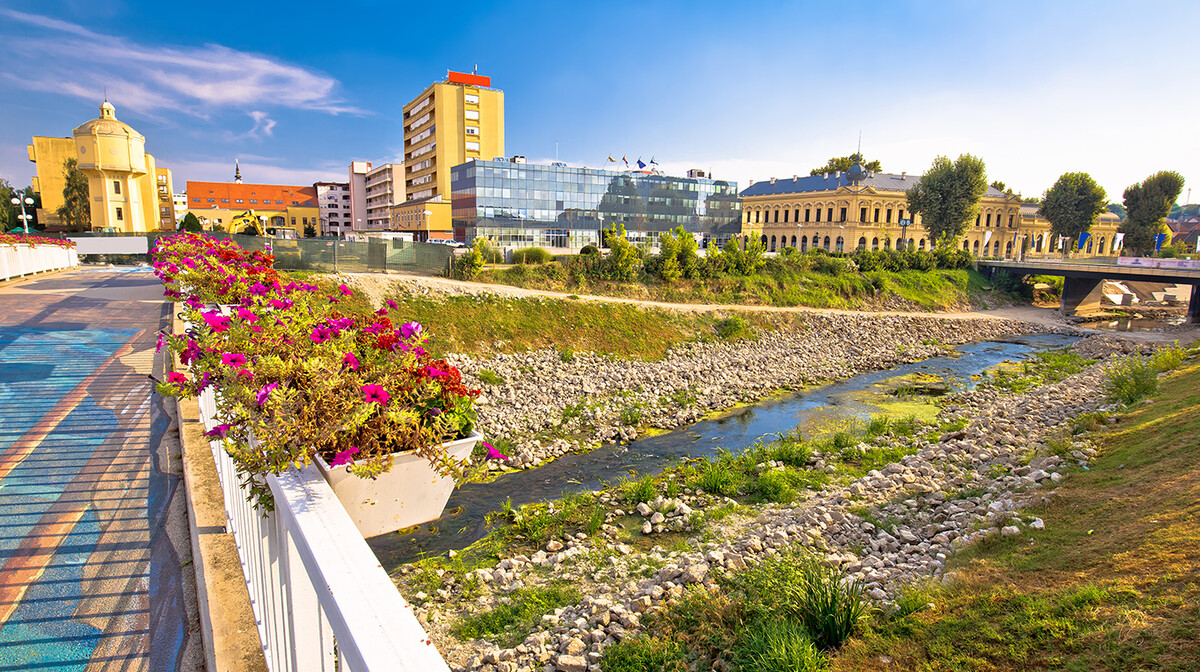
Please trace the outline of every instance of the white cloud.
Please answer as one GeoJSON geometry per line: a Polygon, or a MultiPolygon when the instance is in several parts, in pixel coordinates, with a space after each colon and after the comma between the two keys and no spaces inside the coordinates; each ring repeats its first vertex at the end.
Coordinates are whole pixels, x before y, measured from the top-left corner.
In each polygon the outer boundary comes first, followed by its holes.
{"type": "MultiPolygon", "coordinates": [[[[12,52],[16,73],[8,82],[35,90],[57,92],[97,101],[106,91],[123,105],[146,115],[165,109],[203,117],[230,108],[248,111],[270,105],[338,114],[363,112],[342,100],[336,92],[339,83],[332,77],[266,56],[240,51],[216,44],[177,48],[137,44],[126,39],[97,33],[70,22],[1,8],[0,15],[36,28],[25,36],[5,40],[0,49],[12,52]]],[[[263,124],[256,118],[256,131],[269,135],[273,120],[263,124]]]]}
{"type": "Polygon", "coordinates": [[[269,136],[273,135],[273,129],[276,124],[275,120],[271,119],[267,113],[262,111],[255,110],[248,113],[255,123],[254,127],[248,131],[247,136],[254,137],[269,136]]]}

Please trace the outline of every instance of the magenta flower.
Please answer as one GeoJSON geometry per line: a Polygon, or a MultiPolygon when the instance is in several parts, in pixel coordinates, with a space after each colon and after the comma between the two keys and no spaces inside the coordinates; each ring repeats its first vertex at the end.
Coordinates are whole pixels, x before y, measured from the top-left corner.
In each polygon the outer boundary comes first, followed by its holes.
{"type": "Polygon", "coordinates": [[[165,339],[165,335],[161,332],[157,334],[155,353],[159,353],[162,349],[164,345],[165,339]]]}
{"type": "Polygon", "coordinates": [[[242,378],[245,378],[247,382],[251,381],[253,378],[253,373],[247,369],[243,368],[243,369],[238,370],[237,375],[242,378]]]}
{"type": "Polygon", "coordinates": [[[279,387],[278,383],[270,383],[260,388],[256,393],[256,404],[261,407],[267,400],[272,392],[279,387]]]}
{"type": "Polygon", "coordinates": [[[202,309],[204,305],[196,296],[190,296],[184,303],[189,307],[196,310],[202,309]]]}
{"type": "Polygon", "coordinates": [[[341,284],[338,288],[340,292],[344,295],[349,296],[353,296],[353,292],[346,284],[341,284]]]}
{"type": "Polygon", "coordinates": [[[352,352],[346,352],[342,361],[343,365],[352,370],[358,370],[359,362],[352,352]]]}
{"type": "Polygon", "coordinates": [[[364,394],[364,400],[369,403],[371,402],[378,403],[382,405],[386,405],[390,399],[390,395],[381,385],[375,384],[368,384],[361,387],[364,394]]]}
{"type": "Polygon", "coordinates": [[[310,338],[315,344],[319,344],[330,338],[331,331],[328,327],[320,326],[315,326],[310,334],[310,338]]]}
{"type": "Polygon", "coordinates": [[[330,464],[331,467],[336,467],[351,464],[353,461],[353,455],[361,451],[358,447],[351,447],[346,450],[338,452],[330,464]]]}
{"type": "Polygon", "coordinates": [[[389,299],[385,301],[385,303],[388,307],[392,309],[396,309],[398,307],[397,303],[393,300],[389,299]]]}
{"type": "Polygon", "coordinates": [[[416,322],[411,322],[402,324],[400,330],[403,338],[406,340],[413,338],[414,336],[418,336],[422,333],[423,329],[422,325],[416,322]]]}
{"type": "Polygon", "coordinates": [[[185,384],[188,382],[186,375],[178,372],[169,372],[167,375],[167,379],[168,383],[185,384]]]}
{"type": "Polygon", "coordinates": [[[228,432],[231,428],[231,425],[227,424],[220,424],[215,426],[210,430],[204,433],[205,436],[211,438],[225,438],[228,432]]]}
{"type": "Polygon", "coordinates": [[[258,320],[258,316],[251,311],[245,308],[239,307],[237,312],[239,318],[248,322],[254,322],[258,320]]]}
{"type": "Polygon", "coordinates": [[[214,332],[223,332],[229,329],[231,322],[231,318],[215,312],[202,313],[203,319],[214,332]]]}
{"type": "Polygon", "coordinates": [[[482,445],[488,449],[486,460],[492,460],[497,459],[507,461],[510,459],[501,453],[487,442],[482,442],[482,445]]]}
{"type": "Polygon", "coordinates": [[[449,372],[441,370],[432,365],[424,367],[421,371],[422,374],[428,377],[439,377],[448,376],[449,372]]]}
{"type": "Polygon", "coordinates": [[[222,356],[222,364],[233,367],[238,368],[244,367],[247,361],[246,356],[241,353],[224,353],[222,356]]]}

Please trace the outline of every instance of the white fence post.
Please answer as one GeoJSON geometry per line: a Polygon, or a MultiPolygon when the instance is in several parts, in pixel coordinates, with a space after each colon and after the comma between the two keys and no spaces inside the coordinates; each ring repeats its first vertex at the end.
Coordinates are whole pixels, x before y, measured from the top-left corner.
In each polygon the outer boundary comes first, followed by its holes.
{"type": "Polygon", "coordinates": [[[55,245],[40,245],[33,247],[25,242],[13,245],[0,244],[0,282],[23,276],[78,266],[76,251],[55,245]]]}

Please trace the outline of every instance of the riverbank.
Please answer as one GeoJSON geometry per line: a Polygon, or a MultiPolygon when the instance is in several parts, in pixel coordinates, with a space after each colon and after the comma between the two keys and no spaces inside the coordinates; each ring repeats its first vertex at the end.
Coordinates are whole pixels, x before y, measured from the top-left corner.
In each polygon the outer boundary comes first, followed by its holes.
{"type": "MultiPolygon", "coordinates": [[[[405,571],[397,579],[405,593],[421,604],[421,614],[447,658],[464,669],[537,669],[549,661],[564,670],[598,660],[603,650],[640,630],[647,615],[698,591],[716,591],[724,578],[789,549],[808,548],[862,582],[871,600],[890,601],[917,578],[940,574],[953,551],[978,539],[1015,536],[1042,523],[1020,512],[1092,459],[1096,451],[1088,442],[1062,438],[1063,429],[1079,418],[1090,418],[1102,403],[1102,362],[1062,381],[1015,395],[991,388],[957,395],[948,402],[938,425],[927,426],[910,436],[888,432],[838,449],[867,455],[878,449],[877,467],[840,473],[831,455],[804,456],[805,473],[831,475],[829,486],[799,491],[796,502],[747,506],[688,481],[639,489],[649,501],[622,499],[638,492],[597,494],[595,501],[609,510],[574,502],[575,511],[592,517],[592,533],[578,532],[548,539],[535,551],[512,555],[484,568],[448,562],[448,569],[405,571]],[[508,615],[494,622],[488,641],[507,641],[504,647],[462,643],[453,633],[467,634],[501,610],[508,615]],[[503,606],[531,601],[545,607],[540,613],[522,615],[503,606]],[[633,544],[627,531],[631,518],[640,523],[646,539],[633,544]]],[[[1106,337],[1083,340],[1078,349],[1086,356],[1106,358],[1132,347],[1106,337]]],[[[771,471],[786,466],[786,451],[762,466],[771,471]]]]}

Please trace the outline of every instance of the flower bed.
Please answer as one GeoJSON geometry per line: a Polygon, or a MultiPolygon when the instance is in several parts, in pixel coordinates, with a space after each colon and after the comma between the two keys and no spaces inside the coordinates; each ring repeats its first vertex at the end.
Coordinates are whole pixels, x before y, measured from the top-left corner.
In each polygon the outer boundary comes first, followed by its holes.
{"type": "Polygon", "coordinates": [[[189,368],[188,374],[173,372],[157,387],[163,395],[192,396],[212,386],[221,423],[209,432],[226,440],[226,448],[260,506],[271,507],[270,493],[258,476],[306,464],[318,453],[331,467],[344,467],[359,477],[373,478],[390,469],[393,453],[411,452],[427,460],[439,474],[462,478],[467,465],[449,457],[440,444],[470,435],[476,422],[474,402],[480,391],[465,387],[458,369],[430,356],[424,347],[430,337],[419,323],[394,324],[389,314],[395,303],[372,314],[356,307],[354,291],[346,286],[287,281],[273,270],[270,255],[247,251],[232,243],[189,233],[160,239],[152,250],[155,272],[163,281],[167,297],[180,303],[190,327],[184,334],[160,336],[159,347],[168,346],[189,368]]]}
{"type": "Polygon", "coordinates": [[[76,244],[74,241],[31,235],[0,233],[0,245],[6,245],[13,246],[24,244],[34,248],[41,246],[54,246],[66,249],[74,248],[76,244]]]}

